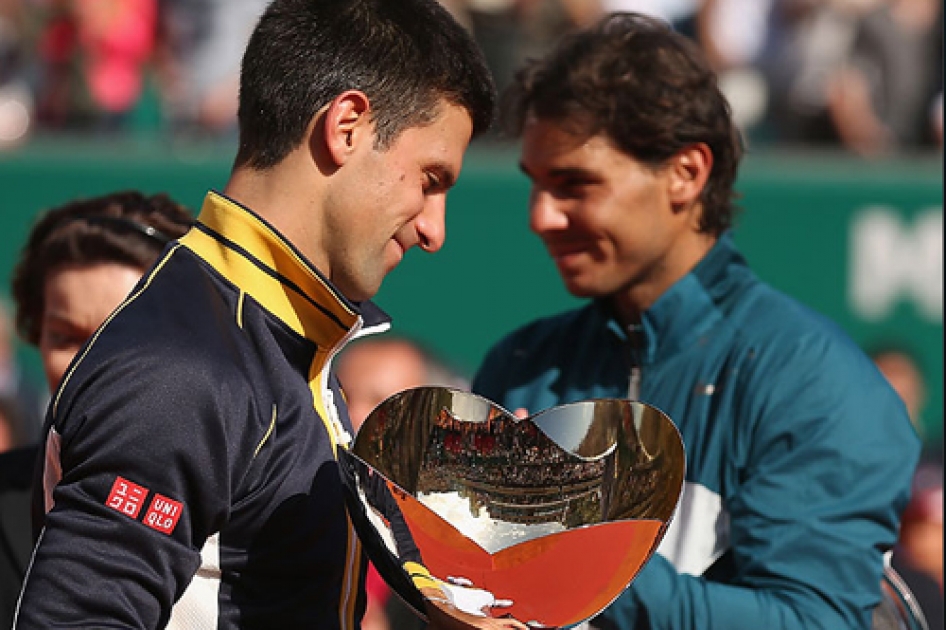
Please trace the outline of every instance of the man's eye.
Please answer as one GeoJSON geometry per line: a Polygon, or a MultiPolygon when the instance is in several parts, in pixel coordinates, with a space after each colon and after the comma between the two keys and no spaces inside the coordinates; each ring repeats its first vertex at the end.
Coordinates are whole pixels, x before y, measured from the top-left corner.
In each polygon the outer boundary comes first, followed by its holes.
{"type": "Polygon", "coordinates": [[[556,196],[564,198],[573,198],[582,197],[586,195],[592,183],[586,179],[569,179],[559,182],[554,188],[556,196]]]}
{"type": "Polygon", "coordinates": [[[46,336],[46,341],[48,346],[54,348],[63,348],[80,346],[84,342],[87,337],[81,335],[61,332],[49,332],[46,336]]]}
{"type": "Polygon", "coordinates": [[[429,172],[425,174],[425,187],[424,185],[425,192],[438,192],[441,185],[440,178],[434,173],[429,172]]]}

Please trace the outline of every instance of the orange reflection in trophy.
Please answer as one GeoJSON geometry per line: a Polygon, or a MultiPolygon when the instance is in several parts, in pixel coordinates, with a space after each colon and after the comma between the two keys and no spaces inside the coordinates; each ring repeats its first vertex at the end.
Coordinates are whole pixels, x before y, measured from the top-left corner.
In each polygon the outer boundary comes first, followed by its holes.
{"type": "Polygon", "coordinates": [[[592,616],[608,605],[636,575],[656,547],[663,523],[658,520],[634,520],[607,522],[566,530],[532,539],[490,553],[465,536],[418,500],[390,486],[428,569],[435,576],[461,577],[498,598],[511,601],[511,606],[500,611],[523,621],[540,620],[542,624],[555,627],[572,625],[592,616]]]}

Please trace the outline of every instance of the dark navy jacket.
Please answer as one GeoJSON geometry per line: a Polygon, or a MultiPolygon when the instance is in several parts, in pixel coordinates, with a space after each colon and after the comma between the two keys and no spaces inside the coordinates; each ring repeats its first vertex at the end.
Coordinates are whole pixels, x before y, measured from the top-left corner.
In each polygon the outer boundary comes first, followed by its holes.
{"type": "Polygon", "coordinates": [[[363,609],[364,559],[346,513],[335,451],[352,432],[337,384],[330,375],[330,361],[349,339],[371,328],[387,328],[386,318],[368,302],[359,306],[346,300],[274,229],[247,209],[210,192],[194,229],[173,245],[78,355],[53,399],[47,419],[45,478],[36,484],[47,512],[25,585],[16,628],[98,627],[123,628],[314,628],[332,630],[357,628],[363,609]]]}

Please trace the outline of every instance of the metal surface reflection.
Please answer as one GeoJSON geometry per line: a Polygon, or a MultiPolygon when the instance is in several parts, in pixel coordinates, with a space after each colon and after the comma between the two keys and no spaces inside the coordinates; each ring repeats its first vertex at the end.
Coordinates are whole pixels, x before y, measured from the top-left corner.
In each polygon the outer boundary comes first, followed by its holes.
{"type": "Polygon", "coordinates": [[[417,586],[434,584],[458,607],[481,615],[480,606],[494,605],[483,612],[496,616],[508,614],[535,627],[558,627],[580,623],[601,611],[626,587],[658,546],[672,516],[682,487],[685,456],[680,436],[670,418],[652,406],[627,400],[601,399],[560,406],[521,420],[482,397],[449,388],[427,387],[403,391],[378,406],[362,425],[351,452],[343,451],[341,459],[354,522],[378,571],[399,595],[423,616],[425,604],[417,586]],[[425,566],[433,579],[423,576],[425,566]]]}
{"type": "Polygon", "coordinates": [[[892,566],[886,564],[881,585],[882,600],[873,612],[871,630],[929,630],[929,626],[921,608],[913,593],[903,579],[892,566]]]}

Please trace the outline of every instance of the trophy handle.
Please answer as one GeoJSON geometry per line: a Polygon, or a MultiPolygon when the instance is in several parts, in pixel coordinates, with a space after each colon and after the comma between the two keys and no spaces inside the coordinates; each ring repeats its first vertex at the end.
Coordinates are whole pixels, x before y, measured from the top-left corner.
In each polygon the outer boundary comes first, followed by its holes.
{"type": "Polygon", "coordinates": [[[872,630],[929,630],[928,624],[916,598],[905,582],[888,561],[885,566],[882,582],[882,601],[875,609],[873,613],[872,630]]]}

